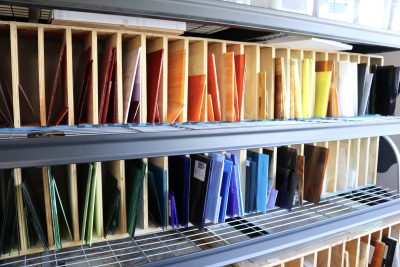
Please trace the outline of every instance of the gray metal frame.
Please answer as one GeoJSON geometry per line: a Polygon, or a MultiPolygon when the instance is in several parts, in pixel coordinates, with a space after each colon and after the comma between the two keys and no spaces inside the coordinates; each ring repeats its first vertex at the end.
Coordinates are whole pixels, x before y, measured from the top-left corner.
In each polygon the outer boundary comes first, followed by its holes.
{"type": "Polygon", "coordinates": [[[400,33],[383,30],[369,28],[354,24],[318,18],[305,15],[251,6],[222,1],[210,0],[148,0],[136,1],[116,0],[112,1],[106,0],[70,0],[66,1],[62,0],[16,0],[10,1],[4,0],[0,0],[0,3],[38,7],[63,9],[116,14],[154,17],[181,20],[208,22],[217,23],[222,25],[235,26],[255,29],[270,30],[303,34],[331,38],[337,40],[368,44],[379,45],[400,48],[400,33]]]}
{"type": "Polygon", "coordinates": [[[198,266],[222,266],[253,258],[260,256],[265,256],[297,245],[302,244],[344,231],[348,229],[373,222],[378,222],[385,218],[399,214],[400,200],[396,200],[374,206],[364,210],[326,220],[277,234],[269,236],[268,235],[237,243],[228,245],[222,247],[194,253],[169,259],[144,265],[153,267],[164,266],[184,267],[189,266],[193,267],[198,266]]]}
{"type": "Polygon", "coordinates": [[[400,118],[395,118],[378,117],[350,121],[319,120],[321,121],[300,122],[289,125],[284,122],[279,122],[274,125],[272,121],[264,124],[251,123],[245,124],[241,123],[223,124],[219,127],[205,124],[203,128],[193,130],[190,125],[177,127],[169,126],[151,126],[151,132],[141,132],[142,127],[103,127],[91,130],[91,134],[83,135],[77,130],[77,135],[72,134],[68,136],[43,138],[31,138],[21,137],[24,133],[18,130],[18,135],[14,134],[0,136],[0,169],[8,168],[27,167],[88,162],[140,158],[209,152],[285,145],[368,137],[373,136],[391,135],[400,133],[400,118]]]}

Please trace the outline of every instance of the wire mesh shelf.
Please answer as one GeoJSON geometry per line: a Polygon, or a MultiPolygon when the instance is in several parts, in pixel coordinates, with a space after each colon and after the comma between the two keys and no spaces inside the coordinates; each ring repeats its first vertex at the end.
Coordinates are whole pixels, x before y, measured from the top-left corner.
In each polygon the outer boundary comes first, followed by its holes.
{"type": "Polygon", "coordinates": [[[201,231],[194,227],[166,230],[138,236],[134,238],[124,238],[96,243],[91,246],[85,245],[29,255],[0,260],[0,266],[122,266],[143,265],[179,256],[216,248],[268,235],[272,236],[285,231],[293,231],[303,226],[307,226],[343,215],[347,215],[360,210],[365,210],[370,207],[398,199],[399,195],[397,191],[377,186],[369,186],[325,198],[317,205],[307,202],[302,206],[296,206],[290,211],[276,208],[264,214],[251,214],[241,218],[230,218],[225,223],[217,224],[209,224],[201,231]]]}

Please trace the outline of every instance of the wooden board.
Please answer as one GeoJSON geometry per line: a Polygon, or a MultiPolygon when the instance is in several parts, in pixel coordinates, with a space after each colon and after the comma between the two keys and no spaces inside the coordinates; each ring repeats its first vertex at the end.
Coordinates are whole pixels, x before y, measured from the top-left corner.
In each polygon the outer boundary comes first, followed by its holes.
{"type": "Polygon", "coordinates": [[[260,50],[260,70],[261,72],[265,72],[267,73],[266,80],[267,78],[266,85],[267,94],[268,118],[266,119],[274,119],[274,108],[275,110],[274,103],[275,95],[274,84],[275,78],[274,80],[275,66],[274,60],[275,56],[275,49],[270,47],[261,47],[260,50]]]}
{"type": "Polygon", "coordinates": [[[325,249],[317,253],[317,267],[330,267],[331,257],[331,249],[329,248],[330,249],[325,249]]]}
{"type": "MultiPolygon", "coordinates": [[[[149,39],[149,37],[146,41],[147,50],[147,54],[160,50],[160,49],[164,49],[164,52],[162,62],[163,67],[161,71],[161,76],[160,85],[157,102],[158,106],[160,121],[163,122],[167,122],[167,113],[168,89],[167,91],[168,85],[168,55],[167,51],[168,45],[168,41],[166,37],[160,37],[156,38],[149,39]]],[[[148,116],[147,120],[151,119],[148,116]]],[[[151,108],[148,105],[147,108],[151,108]]],[[[150,62],[145,62],[148,64],[150,62]]],[[[148,90],[151,88],[147,88],[148,90]]]]}
{"type": "Polygon", "coordinates": [[[68,125],[74,125],[74,109],[73,82],[73,73],[72,50],[72,35],[71,28],[67,28],[65,31],[65,40],[66,44],[65,57],[65,62],[66,66],[64,69],[65,73],[64,88],[66,88],[66,95],[64,95],[64,101],[67,102],[63,104],[67,107],[68,107],[68,125]]]}
{"type": "MultiPolygon", "coordinates": [[[[121,196],[120,201],[118,215],[118,219],[117,234],[123,234],[127,232],[127,227],[126,204],[126,200],[125,177],[125,162],[121,160],[117,161],[114,161],[109,163],[107,167],[108,167],[112,175],[117,179],[117,183],[120,191],[121,196]]],[[[106,190],[108,189],[103,189],[106,190]]]]}
{"type": "Polygon", "coordinates": [[[313,114],[314,114],[315,110],[315,104],[313,100],[315,100],[315,70],[316,52],[314,51],[303,51],[303,59],[308,59],[315,63],[313,63],[310,72],[311,70],[311,98],[310,96],[311,101],[310,106],[311,104],[310,113],[313,114]]]}
{"type": "Polygon", "coordinates": [[[343,244],[340,244],[333,247],[332,246],[331,253],[331,259],[330,266],[335,267],[342,267],[343,265],[344,260],[343,257],[344,248],[343,244]]]}
{"type": "MultiPolygon", "coordinates": [[[[206,93],[204,94],[203,101],[202,109],[200,119],[200,121],[207,121],[207,104],[208,106],[207,100],[208,96],[207,91],[208,91],[207,86],[207,63],[208,57],[207,42],[203,40],[204,41],[199,41],[189,42],[189,62],[188,71],[189,75],[205,75],[205,87],[206,93]]],[[[190,90],[188,87],[188,91],[190,90]]]]}
{"type": "Polygon", "coordinates": [[[337,184],[337,191],[342,191],[348,188],[349,166],[350,158],[350,153],[351,145],[350,140],[342,140],[344,141],[339,141],[339,156],[338,163],[337,184]]]}
{"type": "Polygon", "coordinates": [[[379,147],[379,137],[371,137],[370,139],[369,158],[368,171],[367,184],[376,184],[377,172],[378,157],[379,147]]]}
{"type": "Polygon", "coordinates": [[[43,27],[39,27],[38,30],[38,73],[39,99],[39,103],[40,125],[45,127],[46,123],[46,107],[45,86],[45,73],[44,58],[45,54],[44,47],[44,31],[43,27]]]}
{"type": "Polygon", "coordinates": [[[68,177],[69,195],[70,199],[69,203],[70,207],[70,212],[72,219],[72,224],[73,238],[74,242],[79,242],[80,238],[80,227],[79,223],[78,198],[77,173],[76,164],[71,164],[69,165],[68,166],[68,177]]]}
{"type": "Polygon", "coordinates": [[[17,29],[16,25],[13,23],[11,24],[10,25],[10,31],[11,53],[11,60],[12,82],[12,97],[13,115],[14,127],[21,127],[20,117],[19,94],[19,74],[18,51],[18,40],[17,29]]]}
{"type": "MultiPolygon", "coordinates": [[[[276,48],[275,51],[275,59],[280,58],[281,58],[280,62],[282,67],[279,69],[277,69],[277,65],[275,64],[275,75],[282,75],[282,89],[285,95],[283,104],[284,104],[283,114],[283,118],[285,119],[294,117],[294,111],[290,106],[291,95],[290,86],[290,50],[285,48],[276,48]]],[[[275,84],[275,89],[277,88],[277,84],[275,84]]]]}
{"type": "Polygon", "coordinates": [[[140,71],[141,71],[141,59],[142,55],[141,46],[136,45],[137,41],[134,40],[140,37],[132,37],[125,41],[123,40],[122,50],[123,57],[122,55],[123,86],[123,122],[126,123],[128,122],[130,113],[137,113],[136,117],[138,123],[140,120],[140,112],[141,86],[141,82],[139,88],[135,87],[135,82],[137,79],[137,77],[143,75],[140,71]],[[134,103],[135,95],[139,97],[139,102],[136,109],[133,111],[131,110],[134,103]]]}
{"type": "Polygon", "coordinates": [[[258,78],[257,87],[258,85],[257,100],[258,105],[257,114],[257,119],[259,120],[263,120],[268,119],[269,115],[268,113],[269,109],[268,104],[268,97],[269,99],[267,88],[267,72],[262,72],[258,73],[258,78]]]}
{"type": "Polygon", "coordinates": [[[168,107],[167,122],[171,123],[184,121],[183,117],[183,109],[187,108],[187,104],[185,103],[187,98],[184,91],[187,90],[187,70],[187,49],[183,49],[178,51],[173,52],[169,52],[168,59],[168,107]]]}
{"type": "Polygon", "coordinates": [[[358,178],[360,177],[359,173],[360,159],[360,149],[361,139],[354,139],[350,140],[350,147],[351,145],[349,159],[350,160],[349,165],[349,181],[348,188],[356,188],[358,184],[358,178]]]}
{"type": "Polygon", "coordinates": [[[349,240],[351,241],[346,242],[345,246],[345,250],[348,251],[349,255],[349,266],[347,267],[354,267],[359,266],[359,260],[360,248],[359,250],[360,244],[360,239],[356,238],[358,239],[349,240]]]}
{"type": "MultiPolygon", "coordinates": [[[[257,107],[260,107],[259,101],[266,101],[266,98],[260,99],[259,90],[260,87],[259,82],[260,62],[260,48],[257,46],[244,46],[244,52],[246,56],[246,81],[245,85],[246,91],[245,91],[243,108],[244,112],[242,112],[244,116],[240,119],[248,119],[252,120],[257,119],[261,117],[265,118],[265,116],[260,116],[257,111],[257,107]]],[[[265,79],[264,85],[265,91],[267,82],[265,79]]],[[[266,79],[266,72],[265,77],[266,79]]]]}
{"type": "MultiPolygon", "coordinates": [[[[225,102],[226,98],[224,97],[226,84],[225,59],[226,47],[226,43],[220,42],[208,42],[208,54],[212,53],[215,57],[216,73],[220,103],[221,120],[224,120],[224,112],[225,102]]],[[[219,116],[217,116],[216,109],[214,109],[214,115],[217,121],[219,116]]],[[[210,83],[210,77],[208,79],[208,86],[213,86],[210,83]]],[[[215,101],[213,99],[213,106],[215,101]]],[[[210,75],[210,69],[208,74],[210,75]]]]}

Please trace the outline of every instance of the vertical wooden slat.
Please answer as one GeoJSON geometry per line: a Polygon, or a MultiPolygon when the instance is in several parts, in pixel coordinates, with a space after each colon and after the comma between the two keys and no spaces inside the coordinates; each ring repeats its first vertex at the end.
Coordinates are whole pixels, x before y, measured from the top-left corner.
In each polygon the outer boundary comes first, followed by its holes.
{"type": "Polygon", "coordinates": [[[42,126],[46,126],[46,106],[45,85],[45,67],[44,58],[45,54],[44,45],[44,31],[43,26],[39,26],[38,29],[38,72],[39,78],[38,76],[39,86],[39,100],[40,106],[39,104],[40,124],[42,126]]]}
{"type": "Polygon", "coordinates": [[[18,46],[18,37],[16,24],[12,23],[10,25],[10,31],[11,53],[11,61],[12,83],[12,97],[13,113],[14,127],[21,127],[20,114],[19,88],[19,79],[18,46]]]}
{"type": "Polygon", "coordinates": [[[158,105],[160,116],[161,123],[162,122],[167,122],[167,118],[168,96],[168,41],[166,37],[164,37],[160,40],[162,41],[162,46],[164,50],[163,64],[162,75],[161,86],[158,99],[158,105]]]}
{"type": "Polygon", "coordinates": [[[122,74],[123,76],[122,69],[122,37],[121,32],[117,32],[117,34],[112,38],[116,38],[114,42],[115,42],[116,52],[116,57],[117,77],[117,117],[118,123],[122,123],[123,121],[123,81],[122,74]]]}
{"type": "Polygon", "coordinates": [[[379,143],[379,137],[371,137],[370,140],[369,156],[368,175],[367,180],[367,184],[376,184],[377,170],[378,159],[379,143]]]}
{"type": "Polygon", "coordinates": [[[26,228],[27,226],[26,224],[27,220],[24,207],[22,193],[21,189],[22,177],[22,172],[20,168],[16,168],[13,172],[14,172],[14,178],[15,188],[17,212],[18,213],[19,235],[21,247],[21,251],[24,252],[28,249],[27,236],[26,228]]]}
{"type": "Polygon", "coordinates": [[[74,125],[74,107],[73,86],[73,69],[72,48],[72,35],[71,28],[66,28],[65,32],[66,50],[65,49],[66,55],[66,60],[65,77],[66,77],[65,81],[65,85],[64,85],[67,91],[67,95],[65,99],[66,103],[64,103],[68,108],[69,106],[68,115],[68,125],[74,125]]]}

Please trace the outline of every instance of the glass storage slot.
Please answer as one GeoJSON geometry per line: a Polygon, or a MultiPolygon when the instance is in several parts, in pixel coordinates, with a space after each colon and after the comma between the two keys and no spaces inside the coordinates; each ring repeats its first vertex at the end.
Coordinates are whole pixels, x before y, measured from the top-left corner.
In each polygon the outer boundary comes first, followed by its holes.
{"type": "Polygon", "coordinates": [[[93,123],[94,109],[93,96],[93,71],[95,67],[94,65],[92,44],[94,35],[92,32],[82,31],[72,31],[72,50],[73,70],[74,106],[75,124],[93,123]]]}
{"type": "Polygon", "coordinates": [[[66,31],[61,29],[46,29],[44,33],[44,49],[45,53],[44,57],[45,71],[45,79],[46,111],[46,125],[50,126],[55,125],[68,125],[69,118],[71,111],[74,108],[69,106],[68,96],[69,94],[68,89],[67,66],[67,38],[66,31]]]}
{"type": "Polygon", "coordinates": [[[50,221],[48,219],[51,214],[46,203],[47,201],[46,197],[47,193],[44,187],[44,182],[42,168],[23,168],[22,171],[21,193],[23,201],[23,208],[25,219],[26,231],[26,239],[28,250],[48,250],[50,246],[54,244],[54,241],[50,232],[52,228],[50,221]]]}
{"type": "Polygon", "coordinates": [[[3,64],[0,73],[0,127],[15,127],[14,119],[12,86],[11,61],[10,33],[9,25],[2,25],[0,28],[0,48],[2,52],[3,64]]]}
{"type": "Polygon", "coordinates": [[[39,88],[39,75],[38,52],[38,32],[37,28],[17,28],[18,34],[18,49],[19,83],[18,87],[20,111],[21,126],[38,126],[42,125],[41,118],[41,108],[39,88]]]}
{"type": "Polygon", "coordinates": [[[121,93],[118,88],[121,86],[118,81],[118,65],[121,64],[119,56],[120,43],[119,39],[120,35],[109,33],[104,33],[98,32],[97,38],[98,58],[98,121],[100,124],[113,123],[118,123],[120,117],[118,104],[119,98],[119,94],[121,93]]]}

